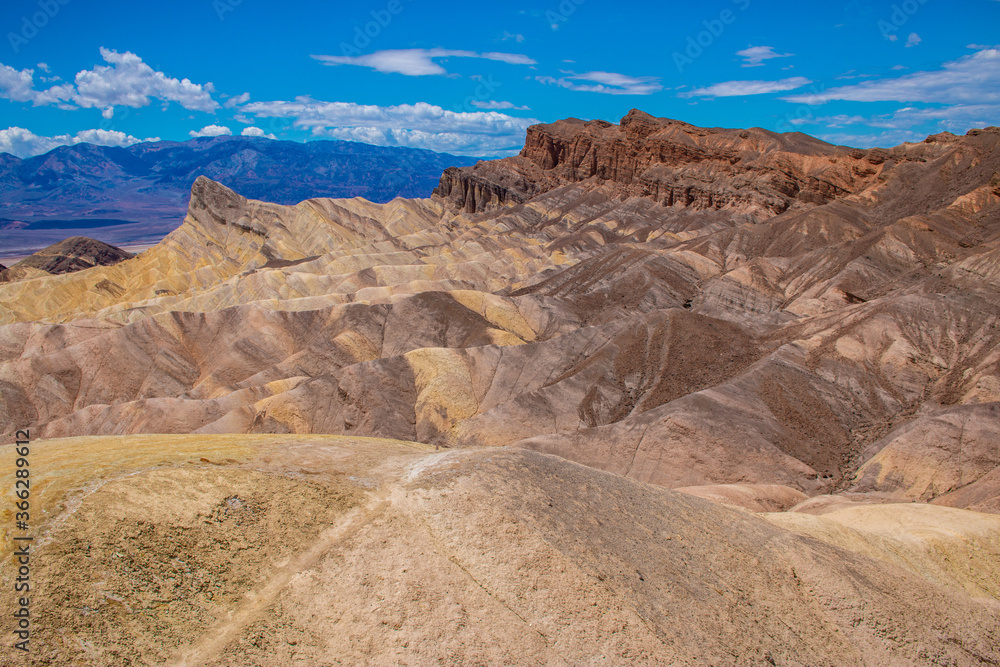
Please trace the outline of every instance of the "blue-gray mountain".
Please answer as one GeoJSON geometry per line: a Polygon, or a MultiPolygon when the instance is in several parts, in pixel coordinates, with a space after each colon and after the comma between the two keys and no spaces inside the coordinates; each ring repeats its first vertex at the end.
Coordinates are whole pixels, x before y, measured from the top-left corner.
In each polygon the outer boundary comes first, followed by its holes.
{"type": "Polygon", "coordinates": [[[117,245],[156,242],[180,224],[185,213],[192,182],[203,174],[248,196],[290,205],[312,197],[345,198],[359,196],[379,203],[398,197],[429,197],[446,167],[472,165],[476,159],[407,148],[383,147],[344,141],[320,141],[301,143],[246,137],[213,137],[180,142],[143,143],[126,148],[82,144],[60,147],[43,155],[24,159],[0,152],[0,254],[26,254],[71,236],[83,235],[117,245]]]}

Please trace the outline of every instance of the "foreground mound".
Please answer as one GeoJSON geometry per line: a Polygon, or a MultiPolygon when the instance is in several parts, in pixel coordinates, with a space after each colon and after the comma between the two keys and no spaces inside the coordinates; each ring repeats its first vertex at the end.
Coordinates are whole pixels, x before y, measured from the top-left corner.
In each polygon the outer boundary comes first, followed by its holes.
{"type": "MultiPolygon", "coordinates": [[[[922,505],[919,520],[906,520],[910,505],[885,505],[872,515],[756,515],[594,470],[536,452],[494,449],[438,452],[417,443],[331,436],[129,436],[38,441],[33,448],[40,540],[33,560],[43,589],[36,595],[34,665],[168,664],[172,665],[399,664],[642,664],[787,665],[983,664],[1000,660],[1000,517],[922,505]],[[864,537],[893,524],[889,542],[864,537]]],[[[14,576],[8,547],[4,547],[3,586],[14,576]]]]}
{"type": "Polygon", "coordinates": [[[156,247],[122,263],[0,284],[0,439],[28,426],[39,437],[155,433],[321,433],[392,438],[456,447],[515,445],[671,488],[738,484],[786,486],[793,494],[784,498],[725,491],[708,495],[751,507],[786,507],[796,494],[864,494],[868,500],[921,501],[990,512],[1000,509],[1000,203],[1000,128],[976,129],[961,137],[946,133],[886,150],[838,147],[795,133],[698,127],[633,111],[617,124],[571,120],[531,128],[521,155],[445,172],[434,198],[376,204],[360,199],[312,199],[290,207],[252,200],[203,177],[195,181],[185,222],[156,247]]]}

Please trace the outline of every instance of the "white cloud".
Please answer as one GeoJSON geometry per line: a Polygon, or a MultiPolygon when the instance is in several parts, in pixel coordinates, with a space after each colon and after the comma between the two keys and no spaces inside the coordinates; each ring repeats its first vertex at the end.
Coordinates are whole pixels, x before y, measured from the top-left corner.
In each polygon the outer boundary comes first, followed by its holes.
{"type": "Polygon", "coordinates": [[[890,148],[906,142],[922,142],[927,136],[921,132],[893,130],[875,134],[822,134],[817,137],[832,144],[864,148],[877,147],[890,148]]]}
{"type": "Polygon", "coordinates": [[[907,41],[905,45],[906,48],[912,47],[920,44],[922,40],[918,34],[914,32],[909,34],[907,41]]]}
{"type": "Polygon", "coordinates": [[[435,59],[453,57],[485,59],[519,65],[536,65],[536,61],[520,54],[490,52],[484,53],[436,48],[425,49],[384,50],[361,56],[346,56],[312,55],[311,57],[329,66],[348,65],[367,67],[383,73],[397,73],[409,76],[443,75],[448,73],[435,59]]]}
{"type": "Polygon", "coordinates": [[[474,100],[470,103],[477,108],[487,110],[530,110],[530,108],[526,106],[517,106],[508,101],[486,101],[474,100]]]}
{"type": "Polygon", "coordinates": [[[559,86],[570,90],[584,92],[592,92],[616,95],[648,95],[663,90],[662,85],[658,83],[659,79],[655,77],[633,77],[617,73],[597,71],[580,74],[569,72],[562,72],[568,76],[557,78],[549,76],[539,76],[534,78],[538,81],[545,84],[559,86]]]}
{"type": "Polygon", "coordinates": [[[418,130],[387,129],[374,127],[364,128],[339,128],[327,131],[324,135],[338,140],[353,141],[382,146],[396,146],[430,150],[447,153],[480,157],[516,155],[523,144],[523,135],[518,142],[508,137],[494,137],[456,133],[429,133],[418,130]]]}
{"type": "Polygon", "coordinates": [[[243,94],[232,97],[225,102],[223,106],[226,108],[233,108],[239,105],[247,103],[250,99],[250,95],[249,92],[244,92],[243,94]]]}
{"type": "Polygon", "coordinates": [[[124,147],[146,141],[160,141],[159,137],[140,139],[118,131],[109,131],[98,129],[87,130],[81,131],[74,135],[40,136],[26,129],[18,127],[11,127],[0,131],[0,152],[10,153],[22,158],[43,154],[59,146],[83,143],[89,143],[104,146],[113,146],[124,147]]]}
{"type": "Polygon", "coordinates": [[[885,101],[958,104],[1000,103],[1000,49],[986,49],[944,64],[940,70],[916,72],[896,78],[861,82],[855,85],[838,87],[823,92],[797,95],[781,98],[787,101],[811,104],[820,104],[833,100],[868,102],[885,101]]]}
{"type": "Polygon", "coordinates": [[[227,127],[211,124],[199,130],[189,132],[189,135],[194,138],[203,137],[211,137],[227,135],[231,135],[232,131],[227,127]]]}
{"type": "Polygon", "coordinates": [[[308,97],[299,97],[292,101],[252,102],[242,108],[245,112],[261,118],[290,118],[295,127],[310,130],[313,136],[352,140],[387,146],[405,146],[477,156],[505,154],[517,152],[523,144],[526,128],[539,120],[518,118],[493,111],[463,112],[449,111],[427,103],[391,106],[360,105],[353,103],[316,101],[308,97]]]}
{"type": "Polygon", "coordinates": [[[41,70],[46,73],[50,73],[51,71],[50,67],[47,63],[43,62],[39,62],[36,66],[41,70]]]}
{"type": "Polygon", "coordinates": [[[73,102],[83,107],[107,108],[117,106],[141,107],[149,104],[151,98],[178,103],[186,109],[213,112],[219,107],[211,97],[212,84],[195,84],[186,78],[181,80],[166,76],[163,72],[155,71],[138,56],[130,52],[121,53],[101,47],[101,55],[111,67],[97,66],[91,70],[78,73],[75,78],[76,91],[73,102]]]}
{"type": "Polygon", "coordinates": [[[792,120],[791,124],[798,126],[808,126],[819,129],[812,132],[821,139],[834,143],[861,147],[882,146],[895,146],[905,141],[920,142],[928,135],[946,131],[961,135],[966,133],[970,128],[994,125],[1000,117],[1000,104],[974,104],[930,107],[906,106],[891,113],[868,116],[843,114],[792,120]],[[845,129],[838,133],[822,132],[841,128],[845,129]]]}
{"type": "Polygon", "coordinates": [[[244,128],[241,132],[241,136],[256,137],[265,137],[273,140],[278,138],[274,134],[266,133],[261,129],[254,126],[244,128]]]}
{"type": "Polygon", "coordinates": [[[678,96],[683,98],[698,97],[728,97],[764,94],[792,90],[813,83],[809,79],[802,77],[793,77],[774,81],[763,81],[757,80],[724,82],[682,93],[678,96]]]}
{"type": "Polygon", "coordinates": [[[834,79],[839,80],[849,80],[863,78],[871,78],[877,76],[873,74],[859,73],[855,70],[850,70],[842,74],[834,77],[834,79]]]}
{"type": "Polygon", "coordinates": [[[55,105],[65,109],[84,108],[101,108],[106,118],[112,117],[114,106],[126,106],[136,108],[149,105],[151,99],[177,103],[187,109],[212,112],[219,106],[211,97],[212,84],[195,84],[187,79],[178,80],[153,69],[138,56],[130,52],[121,53],[101,47],[100,52],[107,65],[101,65],[77,73],[73,84],[64,84],[41,90],[34,89],[33,69],[17,70],[0,63],[0,97],[19,102],[31,102],[34,106],[55,105]]]}
{"type": "Polygon", "coordinates": [[[523,34],[516,34],[505,31],[499,41],[505,41],[512,40],[518,43],[522,43],[526,40],[523,34]]]}
{"type": "Polygon", "coordinates": [[[982,127],[996,123],[996,119],[1000,117],[1000,105],[978,104],[976,105],[959,105],[939,107],[905,107],[888,114],[879,114],[871,116],[841,114],[837,115],[804,119],[795,119],[789,122],[795,125],[808,125],[835,128],[853,125],[864,125],[874,128],[894,130],[910,130],[925,123],[933,123],[937,130],[946,130],[961,134],[973,127],[982,127]]]}
{"type": "Polygon", "coordinates": [[[17,102],[32,101],[37,92],[33,88],[33,69],[18,70],[6,65],[0,64],[0,97],[17,102]]]}
{"type": "Polygon", "coordinates": [[[798,126],[803,125],[813,125],[822,126],[828,128],[837,128],[852,124],[867,123],[869,119],[867,117],[858,115],[839,114],[834,116],[801,118],[793,118],[788,121],[790,124],[798,126]]]}
{"type": "Polygon", "coordinates": [[[790,57],[794,55],[790,53],[782,54],[774,52],[774,47],[768,46],[759,46],[755,47],[751,47],[736,52],[736,55],[744,59],[743,67],[755,67],[762,66],[765,60],[776,58],[781,58],[790,57]]]}

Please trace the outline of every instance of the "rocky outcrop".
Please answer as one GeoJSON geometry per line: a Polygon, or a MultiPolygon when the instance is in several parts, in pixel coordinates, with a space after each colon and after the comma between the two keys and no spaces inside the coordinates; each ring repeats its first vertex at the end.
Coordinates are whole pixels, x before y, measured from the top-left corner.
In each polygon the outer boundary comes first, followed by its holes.
{"type": "Polygon", "coordinates": [[[511,186],[505,186],[473,173],[468,173],[457,167],[450,167],[443,172],[439,186],[432,193],[449,201],[459,209],[468,213],[474,213],[522,203],[529,198],[528,193],[511,186]]]}
{"type": "Polygon", "coordinates": [[[131,258],[133,254],[111,245],[85,237],[72,237],[54,244],[27,257],[8,268],[0,267],[0,283],[7,283],[35,278],[72,273],[99,266],[112,266],[131,258]]]}
{"type": "Polygon", "coordinates": [[[656,118],[634,109],[616,125],[603,121],[566,120],[528,128],[525,146],[518,157],[446,171],[434,195],[469,213],[492,210],[564,184],[585,181],[608,186],[616,198],[644,197],[668,207],[726,210],[748,214],[759,221],[801,204],[820,204],[857,192],[874,183],[892,154],[882,150],[860,151],[830,145],[799,133],[780,135],[760,129],[736,130],[699,128],[679,121],[656,118]]]}
{"type": "Polygon", "coordinates": [[[15,266],[35,268],[50,274],[56,275],[74,272],[98,266],[112,266],[133,257],[133,254],[103,242],[85,237],[72,237],[47,247],[18,262],[15,266]]]}

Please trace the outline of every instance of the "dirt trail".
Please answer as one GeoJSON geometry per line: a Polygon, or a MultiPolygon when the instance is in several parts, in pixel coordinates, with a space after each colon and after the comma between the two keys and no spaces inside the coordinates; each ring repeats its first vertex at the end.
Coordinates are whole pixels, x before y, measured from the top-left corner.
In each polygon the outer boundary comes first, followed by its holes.
{"type": "Polygon", "coordinates": [[[181,650],[177,658],[167,663],[165,667],[191,667],[209,664],[220,657],[227,647],[274,604],[282,590],[286,588],[297,574],[312,569],[339,544],[349,539],[384,513],[389,506],[398,503],[400,495],[406,492],[396,486],[405,473],[410,480],[428,465],[442,458],[442,454],[428,454],[413,463],[403,464],[391,460],[379,468],[380,484],[376,492],[370,493],[364,506],[352,509],[335,524],[323,531],[307,550],[275,567],[263,583],[246,593],[243,600],[215,625],[209,628],[199,641],[181,650]]]}
{"type": "MultiPolygon", "coordinates": [[[[502,448],[447,450],[398,441],[310,436],[116,438],[102,448],[99,439],[39,442],[38,462],[63,460],[68,479],[54,480],[38,498],[51,512],[52,539],[38,553],[39,602],[33,660],[37,667],[139,665],[219,667],[355,664],[393,665],[758,664],[863,665],[890,664],[976,664],[1000,659],[996,597],[999,590],[1000,518],[934,506],[887,505],[830,518],[783,513],[754,515],[533,452],[502,448]],[[190,459],[195,442],[212,456],[190,459]],[[99,489],[77,498],[84,488],[104,480],[99,489]],[[976,576],[953,564],[972,563],[976,576]]],[[[0,646],[0,664],[13,664],[14,656],[0,646]]]]}
{"type": "Polygon", "coordinates": [[[166,664],[170,667],[191,667],[208,663],[217,658],[229,644],[275,602],[279,594],[290,582],[295,575],[312,567],[337,544],[351,537],[361,528],[383,513],[389,502],[383,497],[364,507],[352,510],[336,525],[324,531],[319,538],[308,550],[275,569],[262,585],[246,593],[244,601],[229,613],[228,617],[206,631],[205,636],[199,641],[181,651],[178,658],[166,664]]]}

